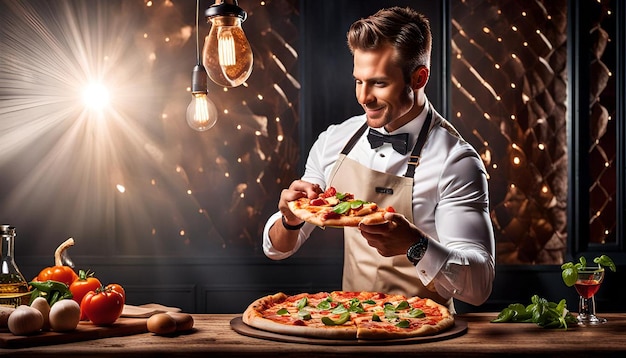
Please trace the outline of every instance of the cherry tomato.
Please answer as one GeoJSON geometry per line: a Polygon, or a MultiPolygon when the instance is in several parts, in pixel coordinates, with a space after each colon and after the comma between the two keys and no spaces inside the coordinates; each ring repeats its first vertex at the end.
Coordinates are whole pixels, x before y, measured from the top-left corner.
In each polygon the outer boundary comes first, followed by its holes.
{"type": "Polygon", "coordinates": [[[124,298],[120,292],[105,288],[88,292],[83,298],[80,305],[81,309],[81,317],[85,316],[89,320],[94,324],[100,326],[113,324],[121,315],[124,307],[124,298]]]}
{"type": "Polygon", "coordinates": [[[333,187],[329,187],[320,195],[319,196],[319,197],[324,198],[332,197],[336,195],[337,193],[336,189],[333,187]]]}
{"type": "Polygon", "coordinates": [[[73,295],[73,299],[80,304],[84,296],[90,291],[95,291],[102,287],[100,280],[93,276],[95,274],[89,271],[79,270],[78,279],[71,284],[69,288],[73,295]]]}
{"type": "Polygon", "coordinates": [[[48,267],[42,270],[37,276],[36,281],[44,282],[50,280],[62,282],[69,286],[79,277],[72,268],[68,266],[57,265],[57,266],[48,267]]]}

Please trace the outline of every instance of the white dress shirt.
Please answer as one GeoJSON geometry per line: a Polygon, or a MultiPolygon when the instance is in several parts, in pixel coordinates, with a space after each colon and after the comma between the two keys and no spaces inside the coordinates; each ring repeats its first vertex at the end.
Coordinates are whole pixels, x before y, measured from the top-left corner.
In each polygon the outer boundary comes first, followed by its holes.
{"type": "MultiPolygon", "coordinates": [[[[431,238],[426,254],[416,267],[419,277],[423,284],[435,288],[442,297],[452,297],[474,305],[481,305],[490,296],[495,271],[494,264],[495,248],[493,232],[489,215],[488,188],[484,166],[475,150],[461,138],[451,124],[434,111],[432,127],[423,149],[419,166],[415,170],[413,190],[413,216],[415,225],[431,238]]],[[[321,133],[311,148],[302,180],[318,184],[325,189],[332,169],[346,143],[366,120],[363,114],[348,119],[340,124],[329,126],[326,131],[321,133]]],[[[388,142],[375,149],[371,149],[365,132],[349,153],[348,157],[371,169],[401,176],[406,172],[409,154],[403,155],[397,153],[388,142]]],[[[263,232],[263,250],[267,257],[277,260],[287,258],[297,251],[308,238],[315,226],[306,223],[301,230],[295,248],[288,252],[280,252],[273,247],[269,235],[269,229],[282,215],[278,211],[268,219],[263,232]]],[[[392,133],[410,133],[410,149],[414,145],[427,113],[427,106],[418,117],[392,133]]],[[[382,128],[378,128],[382,133],[389,134],[382,128]]]]}

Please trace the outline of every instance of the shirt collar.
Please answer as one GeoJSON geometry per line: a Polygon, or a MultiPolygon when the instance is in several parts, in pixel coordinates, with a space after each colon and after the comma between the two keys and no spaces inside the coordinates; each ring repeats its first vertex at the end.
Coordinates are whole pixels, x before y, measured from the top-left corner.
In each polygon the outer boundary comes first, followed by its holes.
{"type": "Polygon", "coordinates": [[[426,99],[424,107],[418,116],[413,119],[401,127],[391,133],[387,132],[384,127],[375,129],[384,134],[395,134],[408,133],[409,135],[411,146],[416,142],[420,131],[426,119],[430,104],[426,99]]]}

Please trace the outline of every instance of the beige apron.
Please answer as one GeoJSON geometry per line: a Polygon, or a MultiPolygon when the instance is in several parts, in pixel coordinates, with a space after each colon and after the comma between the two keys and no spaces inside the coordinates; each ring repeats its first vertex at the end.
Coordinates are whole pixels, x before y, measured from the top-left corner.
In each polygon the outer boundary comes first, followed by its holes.
{"type": "MultiPolygon", "coordinates": [[[[357,228],[344,228],[344,256],[343,291],[372,291],[402,294],[409,296],[429,297],[438,302],[447,305],[451,303],[439,296],[436,292],[425,287],[418,278],[416,269],[404,255],[389,257],[383,257],[373,248],[368,245],[366,240],[357,228]]],[[[412,153],[408,170],[406,176],[398,176],[369,169],[346,156],[367,127],[367,124],[360,128],[343,149],[330,175],[329,186],[335,187],[338,192],[351,192],[357,198],[378,203],[382,207],[393,206],[396,212],[403,214],[409,221],[413,222],[413,175],[415,167],[419,164],[419,155],[428,133],[432,116],[432,110],[430,110],[419,136],[417,143],[412,153]]]]}

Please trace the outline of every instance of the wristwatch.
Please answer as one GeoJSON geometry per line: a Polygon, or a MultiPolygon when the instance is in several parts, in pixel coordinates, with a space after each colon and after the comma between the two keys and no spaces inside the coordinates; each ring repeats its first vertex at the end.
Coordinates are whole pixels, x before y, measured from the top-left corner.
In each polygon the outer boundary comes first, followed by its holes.
{"type": "Polygon", "coordinates": [[[421,236],[418,241],[409,247],[407,251],[407,258],[415,267],[423,257],[427,249],[428,245],[428,238],[424,236],[421,236]]]}
{"type": "Polygon", "coordinates": [[[283,215],[282,217],[282,223],[285,228],[286,229],[292,231],[300,230],[304,224],[305,223],[304,221],[297,225],[291,225],[286,222],[286,219],[283,215]]]}

